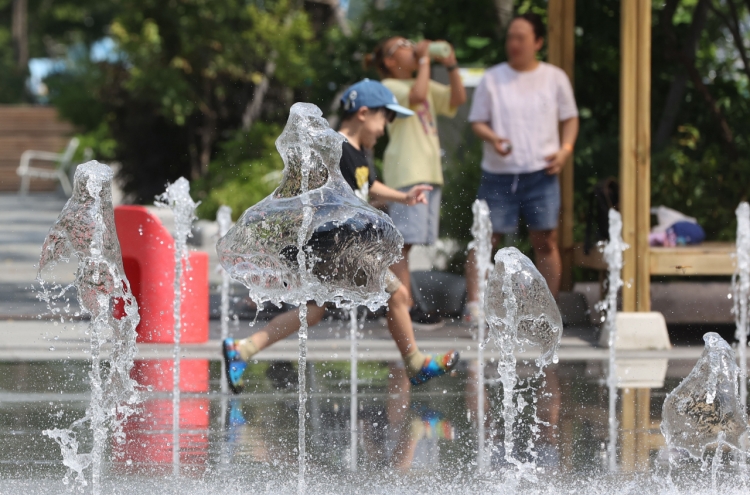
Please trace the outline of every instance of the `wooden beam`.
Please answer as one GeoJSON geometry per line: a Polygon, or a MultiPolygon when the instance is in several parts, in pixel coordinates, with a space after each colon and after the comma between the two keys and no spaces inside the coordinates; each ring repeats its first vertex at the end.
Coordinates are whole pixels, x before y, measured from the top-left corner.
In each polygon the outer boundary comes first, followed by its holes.
{"type": "Polygon", "coordinates": [[[651,56],[652,0],[637,0],[637,46],[636,59],[637,75],[636,85],[637,89],[636,102],[637,113],[636,126],[636,189],[637,193],[636,202],[636,307],[637,311],[646,312],[650,311],[650,273],[648,236],[650,231],[651,161],[651,56]]]}
{"type": "MultiPolygon", "coordinates": [[[[565,71],[573,85],[574,83],[575,47],[575,0],[549,0],[548,7],[548,62],[559,67],[565,71]]],[[[573,282],[572,277],[573,257],[574,191],[574,160],[571,154],[560,175],[561,201],[559,232],[559,242],[563,267],[561,285],[561,290],[572,290],[573,282]]]]}
{"type": "Polygon", "coordinates": [[[731,276],[736,270],[736,260],[734,256],[736,252],[736,245],[732,243],[707,242],[694,246],[662,247],[654,247],[649,249],[649,258],[650,274],[655,275],[687,276],[694,275],[724,275],[731,276]]]}
{"type": "Polygon", "coordinates": [[[637,107],[637,28],[638,0],[626,0],[621,2],[620,67],[620,208],[623,221],[622,239],[631,247],[623,253],[623,263],[622,277],[624,282],[623,293],[623,311],[637,311],[636,297],[637,221],[637,182],[636,178],[637,162],[637,139],[636,135],[637,107]]]}

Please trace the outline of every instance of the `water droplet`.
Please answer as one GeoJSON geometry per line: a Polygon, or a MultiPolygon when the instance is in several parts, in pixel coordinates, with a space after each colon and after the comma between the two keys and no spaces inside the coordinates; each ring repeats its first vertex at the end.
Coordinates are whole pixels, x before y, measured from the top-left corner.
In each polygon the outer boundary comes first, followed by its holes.
{"type": "Polygon", "coordinates": [[[54,351],[55,349],[55,347],[54,346],[50,346],[49,349],[50,351],[54,351]]]}

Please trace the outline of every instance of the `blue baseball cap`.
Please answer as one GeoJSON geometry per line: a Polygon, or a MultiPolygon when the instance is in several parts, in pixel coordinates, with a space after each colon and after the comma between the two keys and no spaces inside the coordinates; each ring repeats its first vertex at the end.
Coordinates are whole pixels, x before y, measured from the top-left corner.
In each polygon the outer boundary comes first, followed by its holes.
{"type": "Polygon", "coordinates": [[[398,104],[397,99],[389,89],[379,82],[367,79],[365,79],[347,88],[340,101],[343,109],[347,112],[356,112],[359,108],[364,107],[373,108],[384,107],[395,112],[397,117],[406,117],[413,116],[414,112],[398,104]]]}

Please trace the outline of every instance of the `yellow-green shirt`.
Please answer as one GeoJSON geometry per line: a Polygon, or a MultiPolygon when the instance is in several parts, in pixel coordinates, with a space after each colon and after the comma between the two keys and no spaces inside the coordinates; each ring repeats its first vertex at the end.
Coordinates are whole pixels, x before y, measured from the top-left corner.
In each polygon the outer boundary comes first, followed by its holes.
{"type": "Polygon", "coordinates": [[[399,188],[419,184],[443,185],[443,178],[436,116],[441,115],[451,117],[455,116],[457,109],[450,106],[450,87],[430,80],[426,101],[415,105],[409,105],[409,93],[414,83],[414,79],[402,80],[389,78],[381,81],[396,97],[400,105],[407,107],[416,112],[414,116],[396,119],[388,125],[389,143],[384,153],[383,168],[384,183],[393,188],[399,188]]]}

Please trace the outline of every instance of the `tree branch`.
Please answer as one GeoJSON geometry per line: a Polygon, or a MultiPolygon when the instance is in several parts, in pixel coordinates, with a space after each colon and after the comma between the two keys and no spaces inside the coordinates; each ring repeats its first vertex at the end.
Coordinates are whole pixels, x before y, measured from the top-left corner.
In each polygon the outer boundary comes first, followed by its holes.
{"type": "Polygon", "coordinates": [[[733,0],[725,0],[729,6],[732,18],[731,19],[718,9],[712,3],[710,7],[713,12],[718,16],[727,27],[732,35],[733,40],[742,61],[744,72],[750,81],[750,60],[749,60],[740,29],[739,20],[739,14],[733,0]]]}
{"type": "Polygon", "coordinates": [[[732,131],[720,107],[708,88],[703,82],[702,77],[698,71],[695,64],[695,60],[685,55],[685,51],[677,49],[677,38],[672,27],[671,16],[667,22],[662,22],[667,44],[667,56],[682,63],[689,77],[695,88],[709,107],[710,112],[720,129],[720,133],[723,140],[725,150],[731,159],[736,159],[738,155],[734,141],[732,131]]]}
{"type": "Polygon", "coordinates": [[[266,62],[263,75],[260,82],[254,86],[253,95],[251,100],[247,105],[242,117],[242,129],[247,132],[252,126],[253,122],[259,118],[261,112],[264,99],[270,84],[270,79],[276,71],[276,60],[279,54],[275,51],[271,51],[266,62]]]}
{"type": "MultiPolygon", "coordinates": [[[[656,133],[654,139],[654,149],[659,150],[666,145],[674,128],[687,86],[687,75],[686,71],[680,71],[672,80],[656,133]]],[[[682,47],[682,53],[691,60],[695,59],[699,39],[704,27],[709,0],[699,0],[694,10],[691,25],[686,39],[682,47]]],[[[662,28],[666,22],[670,22],[675,11],[672,7],[672,13],[666,12],[666,6],[661,17],[662,28]]],[[[669,47],[675,50],[676,47],[669,47]]]]}
{"type": "Polygon", "coordinates": [[[498,24],[500,33],[504,36],[507,27],[509,23],[513,16],[513,0],[494,0],[495,7],[498,20],[498,24]]]}

